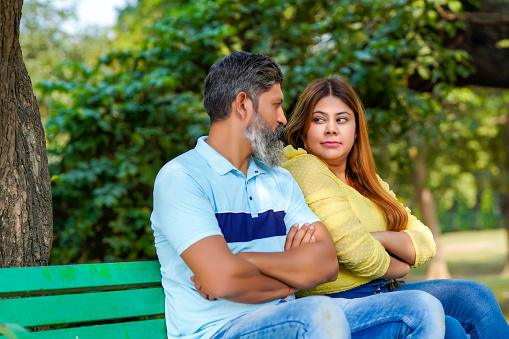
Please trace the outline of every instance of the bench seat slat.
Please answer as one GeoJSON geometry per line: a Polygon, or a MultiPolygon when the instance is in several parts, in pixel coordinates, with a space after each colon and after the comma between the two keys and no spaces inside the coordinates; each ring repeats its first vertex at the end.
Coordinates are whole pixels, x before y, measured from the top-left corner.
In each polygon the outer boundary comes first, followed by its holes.
{"type": "Polygon", "coordinates": [[[161,284],[160,264],[156,261],[151,262],[139,262],[117,263],[74,265],[66,266],[27,267],[15,268],[0,268],[0,296],[28,295],[39,294],[64,290],[73,290],[108,287],[132,285],[135,286],[156,286],[161,284]]]}
{"type": "Polygon", "coordinates": [[[0,319],[4,322],[15,323],[25,327],[73,323],[151,315],[164,314],[164,293],[162,287],[141,289],[64,295],[5,299],[0,300],[0,319]]]}
{"type": "Polygon", "coordinates": [[[151,319],[153,320],[138,321],[114,324],[106,324],[98,326],[88,326],[57,330],[34,332],[30,333],[30,339],[73,339],[77,338],[82,339],[112,338],[119,339],[143,339],[166,338],[166,325],[164,319],[151,319]]]}

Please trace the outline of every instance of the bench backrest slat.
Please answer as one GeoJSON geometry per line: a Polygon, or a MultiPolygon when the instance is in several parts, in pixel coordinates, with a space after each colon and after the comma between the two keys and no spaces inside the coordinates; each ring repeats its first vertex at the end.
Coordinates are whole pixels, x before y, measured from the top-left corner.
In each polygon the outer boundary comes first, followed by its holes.
{"type": "Polygon", "coordinates": [[[158,261],[151,262],[141,262],[119,263],[72,265],[66,266],[27,267],[15,268],[4,268],[0,269],[0,296],[31,295],[45,293],[58,293],[63,290],[98,289],[98,290],[126,286],[157,286],[161,284],[160,265],[158,261]]]}
{"type": "Polygon", "coordinates": [[[164,319],[153,319],[151,320],[137,321],[125,323],[111,324],[104,324],[100,326],[89,326],[47,331],[33,332],[30,335],[30,339],[73,339],[77,338],[82,339],[115,338],[158,339],[166,338],[166,325],[164,319]]]}
{"type": "Polygon", "coordinates": [[[162,287],[131,290],[114,291],[95,293],[87,293],[64,295],[4,299],[0,300],[0,318],[2,322],[16,323],[25,327],[73,323],[143,316],[164,314],[164,293],[162,287]]]}

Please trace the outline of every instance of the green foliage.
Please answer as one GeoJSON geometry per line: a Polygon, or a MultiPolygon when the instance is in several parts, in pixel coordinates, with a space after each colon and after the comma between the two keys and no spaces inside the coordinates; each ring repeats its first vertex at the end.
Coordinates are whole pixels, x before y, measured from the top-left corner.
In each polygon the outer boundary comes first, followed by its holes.
{"type": "MultiPolygon", "coordinates": [[[[471,230],[492,229],[502,227],[502,214],[494,195],[493,191],[486,189],[477,192],[477,188],[474,193],[477,193],[475,199],[473,207],[466,201],[461,191],[456,191],[454,197],[448,197],[452,202],[452,206],[446,206],[443,204],[439,204],[438,210],[440,223],[442,224],[442,232],[471,230]]],[[[439,199],[440,202],[446,199],[439,199]]]]}
{"type": "Polygon", "coordinates": [[[120,10],[117,23],[113,29],[116,36],[111,46],[116,49],[123,50],[131,47],[142,42],[146,36],[148,27],[152,27],[156,22],[164,18],[170,9],[174,8],[175,5],[171,1],[161,0],[145,0],[141,1],[132,1],[127,3],[126,7],[120,10]]]}
{"type": "MultiPolygon", "coordinates": [[[[130,260],[155,257],[149,218],[152,206],[152,186],[156,173],[165,162],[193,147],[197,137],[207,133],[208,118],[202,106],[202,84],[210,65],[233,51],[240,50],[271,55],[281,64],[284,74],[285,106],[290,112],[299,94],[311,79],[334,74],[349,78],[358,91],[366,106],[377,156],[384,172],[402,173],[409,168],[408,149],[422,145],[436,137],[445,113],[440,109],[442,95],[450,91],[450,83],[470,70],[465,52],[445,50],[441,45],[441,35],[453,34],[459,27],[438,17],[434,8],[439,4],[422,1],[351,1],[265,0],[242,2],[228,0],[208,1],[139,2],[138,11],[168,13],[146,33],[146,39],[135,48],[107,53],[92,67],[71,63],[63,66],[61,80],[39,84],[46,95],[53,93],[53,113],[46,124],[53,186],[55,235],[51,261],[55,263],[130,260]],[[408,88],[409,78],[415,75],[441,83],[432,94],[415,92],[408,88]]],[[[129,10],[124,18],[129,18],[135,11],[129,10]]]]}
{"type": "Polygon", "coordinates": [[[509,164],[507,160],[507,148],[503,146],[506,139],[505,129],[508,112],[509,92],[501,90],[477,88],[464,88],[451,91],[447,97],[445,103],[456,108],[448,114],[447,123],[442,123],[440,127],[443,133],[449,136],[440,148],[447,151],[442,154],[437,155],[431,185],[438,194],[442,225],[444,230],[480,229],[503,227],[503,214],[501,209],[504,198],[509,193],[507,189],[509,182],[509,164]]]}
{"type": "MultiPolygon", "coordinates": [[[[22,10],[22,16],[20,24],[20,43],[22,48],[24,61],[33,84],[37,84],[42,81],[56,81],[66,77],[66,69],[59,66],[64,62],[91,64],[95,63],[98,56],[113,43],[106,36],[107,30],[95,27],[82,30],[78,33],[73,34],[65,30],[64,27],[77,19],[75,15],[75,1],[57,2],[46,0],[24,0],[22,10]]],[[[48,116],[49,98],[42,98],[42,92],[35,86],[34,91],[37,98],[43,120],[48,116]]]]}
{"type": "MultiPolygon", "coordinates": [[[[187,150],[198,136],[205,133],[206,117],[201,108],[199,95],[185,91],[179,95],[171,92],[174,85],[164,73],[157,70],[147,73],[139,70],[145,66],[139,61],[140,68],[135,67],[129,71],[99,75],[96,71],[78,68],[87,83],[76,82],[45,84],[44,90],[62,89],[69,95],[70,106],[61,105],[57,114],[50,117],[46,125],[49,144],[49,154],[55,156],[50,162],[53,185],[55,241],[57,241],[51,257],[59,262],[81,261],[93,259],[116,260],[120,258],[130,260],[138,258],[154,257],[153,241],[149,224],[151,205],[152,186],[157,170],[169,159],[187,150]]],[[[110,61],[106,58],[102,67],[110,61]]]]}

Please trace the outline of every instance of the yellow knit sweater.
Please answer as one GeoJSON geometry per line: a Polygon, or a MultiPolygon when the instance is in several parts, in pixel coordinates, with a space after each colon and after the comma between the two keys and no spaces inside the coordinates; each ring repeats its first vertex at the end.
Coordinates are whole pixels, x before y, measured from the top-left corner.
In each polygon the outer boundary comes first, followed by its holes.
{"type": "MultiPolygon", "coordinates": [[[[348,290],[378,278],[385,274],[389,266],[389,256],[382,245],[369,234],[375,231],[387,231],[387,225],[384,215],[376,205],[353,188],[348,186],[332,173],[324,162],[317,157],[309,154],[303,149],[296,150],[291,146],[287,146],[284,151],[288,161],[282,166],[290,172],[301,188],[308,204],[311,209],[322,221],[329,231],[335,244],[339,265],[339,273],[336,281],[324,284],[310,290],[302,291],[297,295],[302,296],[333,293],[348,290]]],[[[435,244],[430,229],[421,223],[407,208],[409,216],[407,229],[403,231],[410,236],[416,252],[416,259],[414,267],[422,265],[435,254],[435,244]]],[[[383,187],[395,197],[388,185],[379,178],[383,187]]]]}

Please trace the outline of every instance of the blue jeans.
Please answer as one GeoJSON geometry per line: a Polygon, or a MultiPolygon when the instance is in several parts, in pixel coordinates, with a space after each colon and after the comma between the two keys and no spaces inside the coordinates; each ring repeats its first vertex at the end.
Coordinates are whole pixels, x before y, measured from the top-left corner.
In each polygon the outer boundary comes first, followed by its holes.
{"type": "Polygon", "coordinates": [[[426,293],[419,291],[402,291],[388,294],[382,294],[359,299],[334,299],[323,296],[306,297],[272,306],[265,306],[251,313],[239,317],[225,324],[212,338],[272,339],[287,338],[344,338],[367,339],[378,338],[382,339],[405,338],[428,338],[432,339],[444,337],[444,317],[443,308],[437,299],[426,293]]]}
{"type": "MultiPolygon", "coordinates": [[[[405,283],[395,289],[395,291],[402,291],[421,290],[434,296],[442,303],[445,313],[446,333],[445,338],[464,338],[481,339],[494,338],[498,339],[509,338],[509,327],[496,300],[492,291],[485,285],[468,280],[446,279],[444,280],[434,280],[411,283],[405,283]]],[[[379,293],[389,292],[388,280],[376,280],[350,290],[329,295],[338,298],[358,298],[379,293]]]]}

